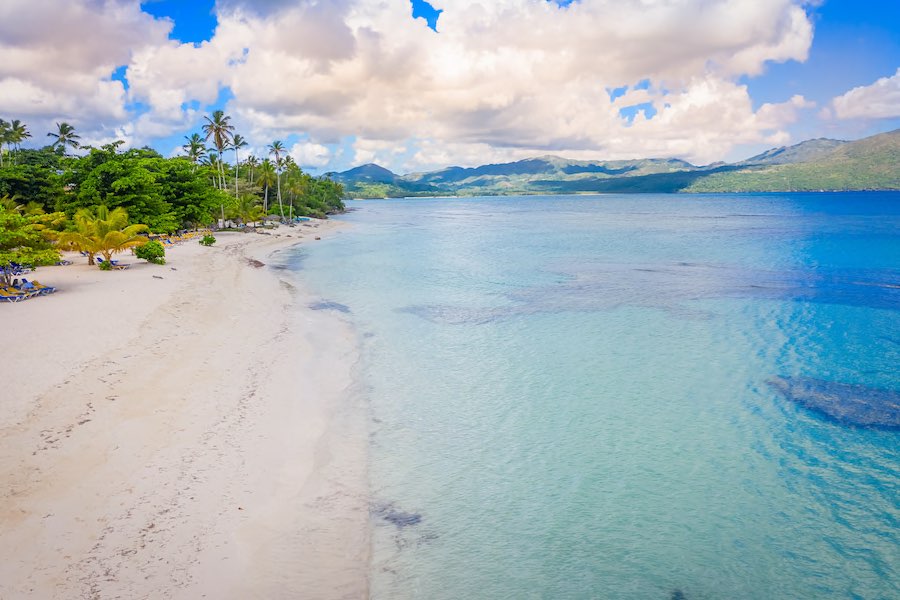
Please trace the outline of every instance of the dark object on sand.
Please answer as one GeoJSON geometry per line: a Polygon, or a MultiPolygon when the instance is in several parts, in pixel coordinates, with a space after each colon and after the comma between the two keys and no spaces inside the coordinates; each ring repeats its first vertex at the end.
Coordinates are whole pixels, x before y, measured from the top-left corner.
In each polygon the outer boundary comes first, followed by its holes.
{"type": "Polygon", "coordinates": [[[784,377],[776,376],[766,382],[786,398],[804,407],[819,413],[841,424],[888,429],[900,429],[900,392],[861,385],[834,382],[804,377],[784,377]]]}
{"type": "Polygon", "coordinates": [[[265,264],[258,260],[254,259],[248,259],[248,264],[253,267],[258,268],[265,266],[265,264]]]}

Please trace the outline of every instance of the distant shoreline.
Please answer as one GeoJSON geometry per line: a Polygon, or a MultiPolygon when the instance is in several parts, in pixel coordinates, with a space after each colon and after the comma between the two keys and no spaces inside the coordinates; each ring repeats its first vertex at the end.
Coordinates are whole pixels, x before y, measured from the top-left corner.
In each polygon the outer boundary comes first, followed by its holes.
{"type": "Polygon", "coordinates": [[[751,195],[792,194],[810,194],[808,195],[869,193],[888,194],[892,193],[900,194],[900,189],[853,189],[849,190],[802,190],[796,191],[788,190],[766,191],[738,191],[716,192],[576,192],[568,193],[528,192],[501,194],[482,194],[415,196],[378,197],[350,197],[349,200],[356,201],[378,200],[457,199],[488,198],[551,196],[570,196],[574,197],[585,196],[615,196],[626,195],[630,196],[649,195],[694,196],[714,195],[719,196],[751,195]]]}

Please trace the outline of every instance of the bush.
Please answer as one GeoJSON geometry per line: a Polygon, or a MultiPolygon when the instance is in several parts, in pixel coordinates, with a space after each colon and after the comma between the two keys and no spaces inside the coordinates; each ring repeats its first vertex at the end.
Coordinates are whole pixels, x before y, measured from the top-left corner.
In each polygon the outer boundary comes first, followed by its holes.
{"type": "Polygon", "coordinates": [[[141,246],[135,247],[135,257],[146,260],[149,262],[160,265],[165,264],[165,250],[164,246],[160,241],[152,240],[141,246]]]}
{"type": "Polygon", "coordinates": [[[98,263],[98,268],[101,270],[107,271],[112,270],[112,264],[108,261],[104,260],[98,263]]]}
{"type": "Polygon", "coordinates": [[[207,234],[198,242],[204,246],[212,246],[216,242],[216,238],[213,235],[207,234]]]}

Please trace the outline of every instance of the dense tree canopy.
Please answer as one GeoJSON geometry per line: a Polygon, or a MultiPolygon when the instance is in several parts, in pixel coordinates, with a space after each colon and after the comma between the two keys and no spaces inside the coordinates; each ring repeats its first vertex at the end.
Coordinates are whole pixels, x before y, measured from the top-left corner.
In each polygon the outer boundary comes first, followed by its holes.
{"type": "Polygon", "coordinates": [[[300,216],[321,217],[344,210],[342,185],[325,177],[314,177],[304,172],[295,164],[281,141],[272,142],[267,149],[274,161],[264,160],[252,155],[244,157],[238,150],[247,145],[243,137],[235,132],[228,116],[218,111],[204,121],[203,133],[186,137],[183,156],[166,158],[150,148],[123,149],[121,140],[98,148],[79,146],[79,134],[71,124],[62,121],[48,136],[54,143],[41,149],[19,149],[19,143],[31,135],[25,124],[17,120],[0,120],[0,195],[15,203],[50,212],[62,211],[70,219],[69,228],[74,228],[76,211],[104,206],[111,210],[121,208],[127,211],[130,223],[146,224],[154,233],[172,232],[178,229],[215,224],[218,219],[226,217],[248,223],[258,222],[262,216],[275,214],[285,220],[300,216]],[[214,145],[212,149],[206,147],[207,140],[214,145]],[[79,156],[67,154],[77,149],[79,156]]]}
{"type": "Polygon", "coordinates": [[[9,285],[16,266],[33,267],[41,265],[53,264],[59,260],[59,252],[53,245],[53,227],[59,226],[64,219],[64,215],[59,213],[31,215],[23,215],[20,210],[7,208],[4,204],[0,204],[0,282],[9,285]]]}

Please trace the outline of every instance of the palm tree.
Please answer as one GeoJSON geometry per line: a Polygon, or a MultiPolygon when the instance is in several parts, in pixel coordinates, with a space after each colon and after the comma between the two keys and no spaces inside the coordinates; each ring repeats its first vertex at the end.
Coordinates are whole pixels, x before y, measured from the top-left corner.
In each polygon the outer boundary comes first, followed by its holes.
{"type": "Polygon", "coordinates": [[[270,185],[276,182],[276,171],[274,166],[270,160],[266,157],[261,163],[259,167],[259,177],[258,182],[260,186],[264,187],[265,191],[263,209],[268,215],[268,196],[270,185]]]}
{"type": "Polygon", "coordinates": [[[10,122],[8,126],[9,132],[9,140],[15,147],[16,153],[18,153],[20,143],[26,139],[32,137],[30,132],[28,130],[26,125],[16,118],[10,122]]]}
{"type": "Polygon", "coordinates": [[[239,134],[234,134],[232,139],[231,146],[235,153],[235,198],[238,198],[238,188],[239,162],[238,150],[243,147],[247,147],[247,141],[239,134]]]}
{"type": "Polygon", "coordinates": [[[233,214],[245,224],[253,223],[261,220],[266,214],[258,203],[258,199],[253,194],[244,194],[238,199],[236,204],[233,209],[233,214]]]}
{"type": "Polygon", "coordinates": [[[3,144],[9,145],[11,136],[10,129],[10,124],[6,121],[4,119],[0,119],[0,167],[4,166],[3,165],[3,154],[2,150],[3,144]]]}
{"type": "Polygon", "coordinates": [[[38,201],[29,201],[25,204],[21,204],[17,201],[20,197],[17,193],[13,198],[8,194],[4,194],[0,199],[0,209],[16,212],[24,216],[36,216],[46,214],[43,207],[38,201]]]}
{"type": "Polygon", "coordinates": [[[56,133],[52,132],[48,133],[47,136],[55,138],[52,146],[61,148],[65,152],[67,146],[71,146],[73,149],[77,149],[79,145],[78,139],[80,139],[80,135],[76,134],[74,127],[66,122],[56,123],[58,131],[56,133]]]}
{"type": "Polygon", "coordinates": [[[285,151],[285,146],[280,140],[276,140],[272,144],[268,146],[269,154],[275,156],[275,163],[274,163],[277,179],[277,197],[279,204],[282,221],[284,219],[284,213],[281,194],[280,177],[284,164],[281,156],[285,151]]]}
{"type": "MultiPolygon", "coordinates": [[[[204,117],[207,121],[202,128],[205,134],[205,138],[208,142],[211,137],[215,146],[220,156],[228,146],[233,136],[234,126],[230,124],[230,117],[225,115],[223,110],[217,110],[213,112],[212,117],[208,116],[204,117]]],[[[225,178],[223,165],[220,160],[219,166],[220,180],[220,189],[225,189],[225,178]]]]}
{"type": "Polygon", "coordinates": [[[74,218],[76,230],[59,234],[58,240],[61,244],[88,253],[88,264],[94,265],[94,256],[101,253],[106,261],[110,261],[113,254],[131,247],[142,245],[147,242],[147,238],[138,234],[149,230],[148,226],[141,224],[128,224],[128,212],[121,206],[110,211],[105,205],[98,205],[95,213],[90,209],[84,208],[77,211],[74,218]]]}
{"type": "Polygon", "coordinates": [[[253,185],[253,169],[259,166],[259,162],[258,158],[252,155],[245,160],[245,164],[249,167],[250,174],[249,175],[249,181],[250,185],[253,185]]]}
{"type": "Polygon", "coordinates": [[[207,151],[203,138],[198,133],[193,133],[190,137],[185,136],[186,141],[188,142],[181,147],[193,164],[193,171],[196,171],[197,166],[201,159],[206,155],[207,151]]]}

